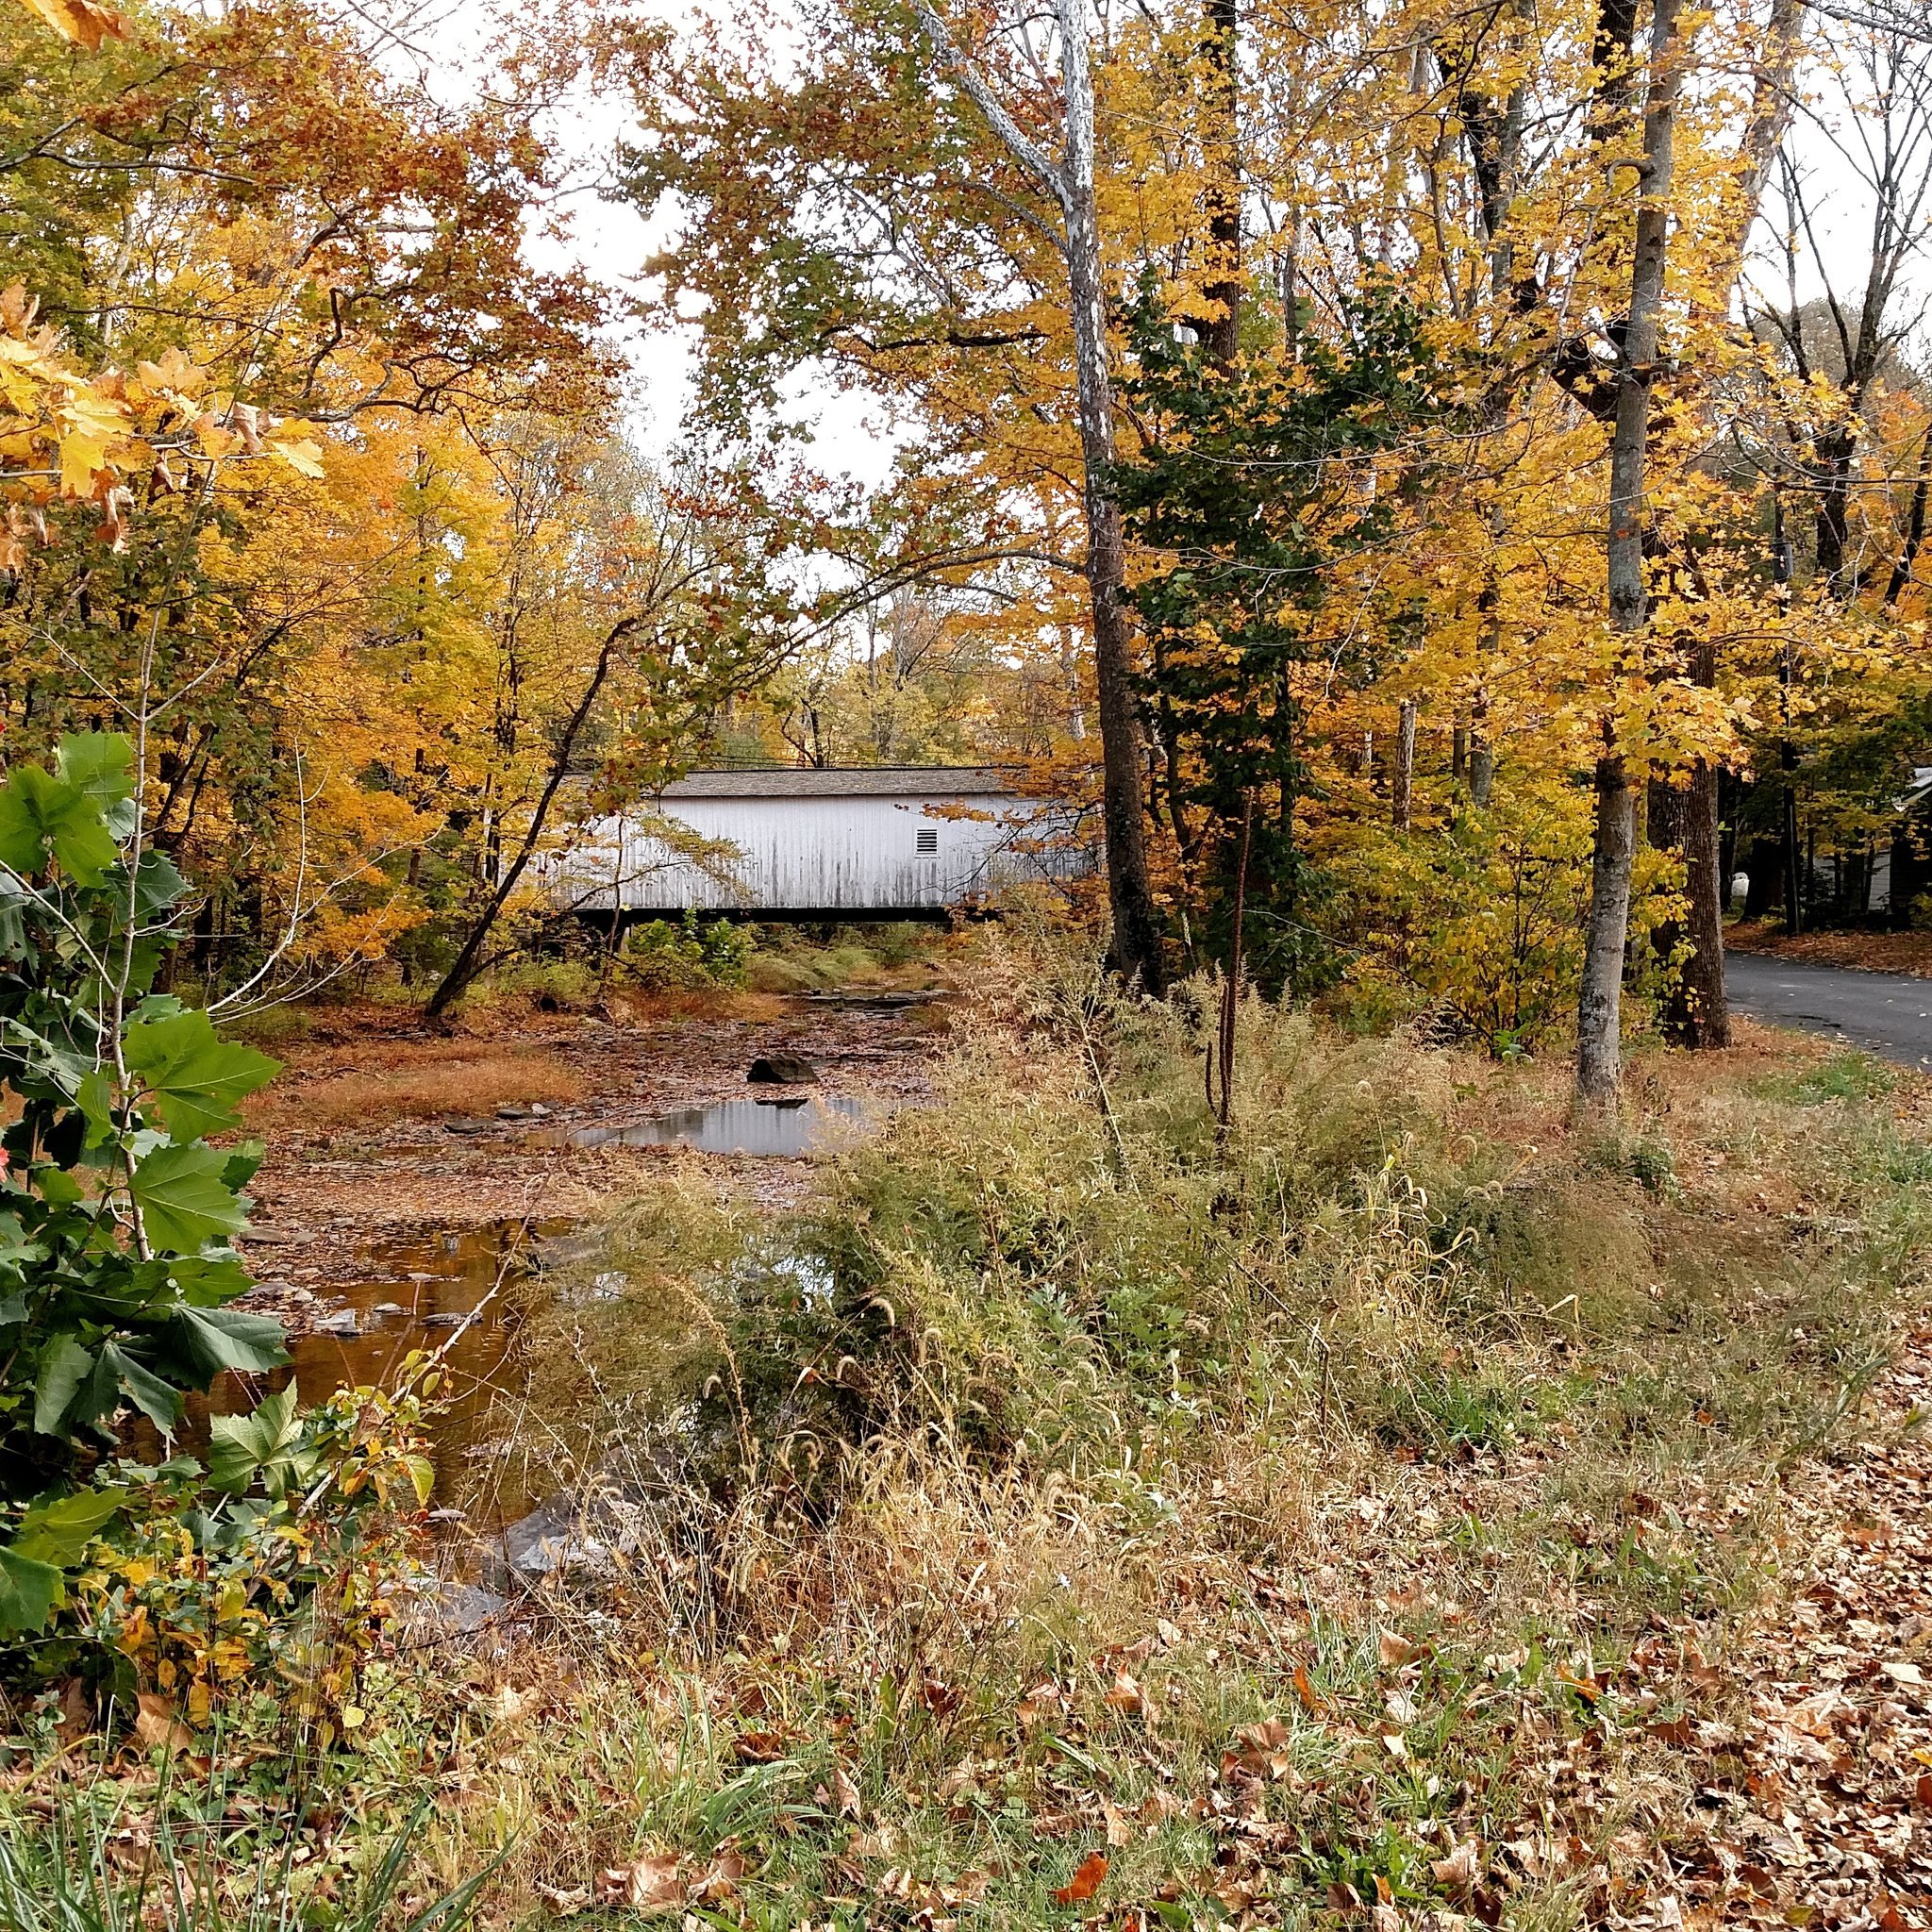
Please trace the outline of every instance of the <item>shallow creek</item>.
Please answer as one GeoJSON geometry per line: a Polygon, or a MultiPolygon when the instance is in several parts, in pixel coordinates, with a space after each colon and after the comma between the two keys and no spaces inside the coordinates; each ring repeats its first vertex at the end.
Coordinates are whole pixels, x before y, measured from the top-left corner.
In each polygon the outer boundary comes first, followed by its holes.
{"type": "MultiPolygon", "coordinates": [[[[192,1453],[206,1445],[208,1416],[244,1410],[292,1377],[305,1403],[318,1402],[343,1386],[392,1387],[411,1352],[441,1350],[447,1380],[429,1455],[437,1475],[431,1508],[486,1534],[524,1515],[541,1497],[525,1489],[525,1458],[506,1453],[530,1377],[518,1337],[519,1285],[534,1273],[587,1257],[572,1252],[571,1223],[505,1223],[378,1242],[362,1251],[356,1275],[317,1286],[325,1309],[308,1331],[290,1338],[291,1366],[265,1376],[223,1375],[207,1399],[191,1402],[182,1444],[192,1453]]],[[[631,1123],[579,1130],[569,1137],[572,1145],[683,1145],[709,1154],[795,1159],[849,1145],[886,1119],[887,1108],[853,1096],[815,1093],[726,1099],[631,1123]]],[[[592,1295],[616,1288],[594,1276],[577,1284],[592,1295]]]]}

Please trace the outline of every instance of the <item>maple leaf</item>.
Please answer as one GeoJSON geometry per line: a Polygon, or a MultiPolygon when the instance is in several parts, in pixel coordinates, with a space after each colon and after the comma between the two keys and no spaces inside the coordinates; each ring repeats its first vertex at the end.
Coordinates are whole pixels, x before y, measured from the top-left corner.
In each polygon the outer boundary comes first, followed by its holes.
{"type": "Polygon", "coordinates": [[[1065,1887],[1055,1890],[1051,1895],[1056,1902],[1062,1905],[1084,1903],[1092,1898],[1105,1879],[1109,1869],[1109,1860],[1105,1855],[1096,1851],[1087,1856],[1065,1887]]]}
{"type": "Polygon", "coordinates": [[[95,53],[106,39],[126,40],[132,30],[125,16],[92,0],[21,0],[22,5],[64,40],[95,53]]]}

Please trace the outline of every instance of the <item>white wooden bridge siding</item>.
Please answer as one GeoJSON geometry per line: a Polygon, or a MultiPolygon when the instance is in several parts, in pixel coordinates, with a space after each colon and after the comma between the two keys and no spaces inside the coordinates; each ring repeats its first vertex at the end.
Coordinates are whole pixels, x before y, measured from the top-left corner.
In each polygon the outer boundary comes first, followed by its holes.
{"type": "Polygon", "coordinates": [[[1045,859],[1025,847],[1040,834],[1041,801],[1024,799],[979,773],[841,773],[804,772],[696,774],[670,788],[656,808],[706,840],[729,844],[738,854],[706,865],[679,854],[629,815],[595,821],[581,842],[552,869],[552,891],[583,910],[703,911],[864,913],[935,910],[986,897],[1017,881],[1068,869],[1063,859],[1045,859]],[[936,849],[920,852],[922,831],[936,849]],[[948,808],[962,808],[972,816],[948,816],[948,808]]]}

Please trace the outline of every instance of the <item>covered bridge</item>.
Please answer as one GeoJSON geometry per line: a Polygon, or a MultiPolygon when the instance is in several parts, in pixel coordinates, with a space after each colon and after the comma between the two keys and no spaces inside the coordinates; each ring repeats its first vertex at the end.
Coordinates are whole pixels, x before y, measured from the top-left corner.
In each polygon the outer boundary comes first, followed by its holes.
{"type": "Polygon", "coordinates": [[[650,804],[595,822],[546,869],[553,897],[600,921],[616,910],[624,920],[680,916],[686,909],[777,921],[929,917],[979,904],[1011,884],[1085,872],[1091,857],[1075,837],[1078,815],[1062,804],[1024,795],[998,771],[976,766],[699,771],[671,784],[650,804]]]}

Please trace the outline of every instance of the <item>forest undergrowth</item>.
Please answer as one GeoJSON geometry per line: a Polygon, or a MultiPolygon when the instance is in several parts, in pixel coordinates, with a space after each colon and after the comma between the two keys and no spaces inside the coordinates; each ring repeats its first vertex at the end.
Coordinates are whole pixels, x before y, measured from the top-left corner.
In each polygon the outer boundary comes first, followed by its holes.
{"type": "Polygon", "coordinates": [[[52,1692],[18,1734],[0,1805],[16,1841],[0,1905],[8,1931],[141,1922],[137,1887],[187,1870],[201,1924],[378,1923],[454,1905],[493,1925],[663,1913],[688,1926],[1394,1925],[1788,1923],[1806,1899],[1734,1879],[1711,1789],[1745,1789],[1748,1685],[1729,1667],[1782,1606],[1804,1553],[1784,1535],[1787,1492],[1857,1431],[1915,1427],[1867,1400],[1924,1309],[1928,1201],[1923,1091],[1864,1061],[1764,1035],[1721,1057],[1638,1052],[1616,1128],[1572,1117],[1567,1068],[1346,1036],[1258,998],[1242,1004],[1230,1124],[1219,1130],[1201,1079],[1211,987],[1159,1004],[1122,998],[1077,950],[992,936],[941,1078],[942,1099],[826,1167],[809,1208],[782,1224],[708,1191],[693,1164],[612,1218],[580,1284],[550,1277],[525,1315],[538,1374],[517,1446],[579,1496],[602,1560],[558,1571],[516,1614],[458,1644],[386,1644],[364,1662],[351,1726],[301,1732],[233,1697],[225,1748],[152,1738],[113,1754],[69,1730],[52,1692]],[[32,1905],[60,1868],[92,1886],[92,1920],[32,1905]],[[249,1884],[270,1852],[286,1865],[266,1894],[249,1884]]]}

